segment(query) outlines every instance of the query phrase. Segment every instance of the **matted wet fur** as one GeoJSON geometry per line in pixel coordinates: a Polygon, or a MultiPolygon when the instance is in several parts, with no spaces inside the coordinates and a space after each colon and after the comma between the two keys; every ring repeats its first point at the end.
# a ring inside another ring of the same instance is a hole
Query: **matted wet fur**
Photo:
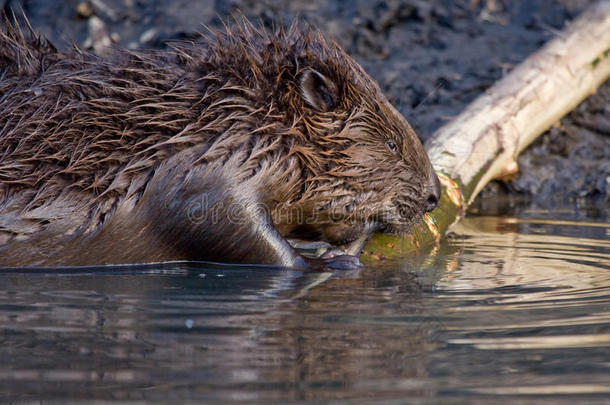
{"type": "Polygon", "coordinates": [[[402,233],[418,218],[437,204],[439,182],[418,139],[404,118],[389,103],[373,80],[336,43],[325,40],[320,33],[293,27],[271,33],[240,19],[222,31],[211,31],[197,42],[176,44],[170,52],[116,50],[112,56],[104,59],[76,47],[60,52],[44,38],[7,23],[0,36],[0,266],[55,265],[85,265],[193,259],[240,263],[269,263],[293,266],[308,265],[286,242],[285,236],[322,239],[341,246],[375,229],[402,233]]]}

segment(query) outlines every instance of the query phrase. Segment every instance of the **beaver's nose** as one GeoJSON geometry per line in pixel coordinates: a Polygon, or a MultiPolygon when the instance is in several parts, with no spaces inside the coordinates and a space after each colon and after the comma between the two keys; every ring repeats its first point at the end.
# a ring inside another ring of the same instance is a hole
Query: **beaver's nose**
{"type": "Polygon", "coordinates": [[[430,182],[428,188],[429,193],[427,197],[427,201],[426,212],[429,212],[433,210],[437,207],[440,197],[441,189],[440,182],[436,174],[433,169],[431,169],[430,178],[430,182]]]}

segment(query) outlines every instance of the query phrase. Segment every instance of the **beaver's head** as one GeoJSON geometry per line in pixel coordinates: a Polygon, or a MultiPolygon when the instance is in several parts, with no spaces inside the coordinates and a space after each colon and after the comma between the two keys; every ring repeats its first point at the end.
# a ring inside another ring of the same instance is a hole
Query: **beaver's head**
{"type": "Polygon", "coordinates": [[[292,235],[321,237],[332,243],[343,244],[355,240],[365,229],[378,229],[394,233],[404,232],[425,213],[436,207],[440,192],[439,182],[421,142],[404,117],[391,105],[378,86],[338,45],[325,41],[320,34],[310,34],[302,46],[292,46],[295,73],[291,78],[285,102],[295,122],[293,126],[302,135],[292,146],[290,154],[299,158],[306,174],[301,192],[296,200],[291,202],[304,213],[303,223],[292,228],[292,235]]]}
{"type": "MultiPolygon", "coordinates": [[[[303,237],[321,238],[336,244],[348,243],[363,234],[363,230],[380,229],[390,232],[405,232],[413,222],[436,206],[439,195],[439,183],[421,143],[407,122],[381,92],[380,88],[338,44],[326,40],[321,33],[309,30],[304,33],[295,26],[272,33],[257,29],[245,21],[224,32],[215,32],[215,40],[209,39],[204,51],[196,47],[186,52],[185,60],[195,59],[196,71],[202,73],[205,84],[205,98],[218,98],[208,110],[224,117],[215,121],[222,124],[223,137],[228,139],[233,155],[243,152],[243,157],[235,160],[248,167],[248,176],[253,176],[266,201],[271,201],[273,221],[282,234],[303,237]]],[[[212,161],[208,156],[216,155],[209,150],[204,159],[212,161]]],[[[226,152],[219,142],[219,156],[226,152]]]]}

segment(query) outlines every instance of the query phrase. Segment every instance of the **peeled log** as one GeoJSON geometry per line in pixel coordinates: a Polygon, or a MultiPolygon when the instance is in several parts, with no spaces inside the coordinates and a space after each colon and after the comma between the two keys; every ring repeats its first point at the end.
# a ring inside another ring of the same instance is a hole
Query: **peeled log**
{"type": "Polygon", "coordinates": [[[444,187],[439,208],[424,217],[423,223],[415,227],[414,232],[407,240],[376,234],[367,246],[363,258],[365,262],[379,254],[394,255],[397,251],[388,251],[388,247],[400,251],[440,238],[452,224],[459,220],[467,207],[488,182],[517,170],[516,160],[519,153],[541,134],[590,95],[610,76],[610,1],[606,0],[593,4],[556,37],[535,53],[531,55],[509,74],[495,84],[466,108],[457,118],[439,129],[425,145],[430,158],[440,177],[444,187]]]}
{"type": "Polygon", "coordinates": [[[603,1],[589,8],[559,36],[523,62],[514,70],[466,108],[456,119],[439,129],[427,143],[426,148],[435,168],[463,185],[466,205],[472,202],[479,191],[491,180],[501,176],[516,165],[517,155],[536,138],[591,94],[595,93],[598,87],[610,74],[610,1],[603,1]]]}

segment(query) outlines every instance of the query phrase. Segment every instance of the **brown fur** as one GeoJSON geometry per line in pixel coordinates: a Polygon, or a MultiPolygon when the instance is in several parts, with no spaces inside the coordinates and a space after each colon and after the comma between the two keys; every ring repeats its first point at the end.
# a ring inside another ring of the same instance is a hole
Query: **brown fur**
{"type": "Polygon", "coordinates": [[[93,264],[183,259],[202,259],[235,262],[263,262],[293,265],[301,260],[285,243],[284,235],[316,237],[338,244],[351,242],[374,223],[391,232],[402,232],[427,209],[438,194],[438,184],[422,146],[404,118],[390,105],[374,82],[340,47],[316,32],[300,33],[296,27],[271,33],[258,30],[244,20],[223,31],[213,31],[196,43],[177,44],[170,53],[118,51],[107,60],[76,48],[58,52],[47,40],[9,24],[0,34],[0,265],[93,264]],[[227,222],[231,203],[239,215],[227,222]],[[207,218],[214,207],[219,217],[207,218]],[[395,142],[396,154],[388,146],[388,141],[395,142]]]}

